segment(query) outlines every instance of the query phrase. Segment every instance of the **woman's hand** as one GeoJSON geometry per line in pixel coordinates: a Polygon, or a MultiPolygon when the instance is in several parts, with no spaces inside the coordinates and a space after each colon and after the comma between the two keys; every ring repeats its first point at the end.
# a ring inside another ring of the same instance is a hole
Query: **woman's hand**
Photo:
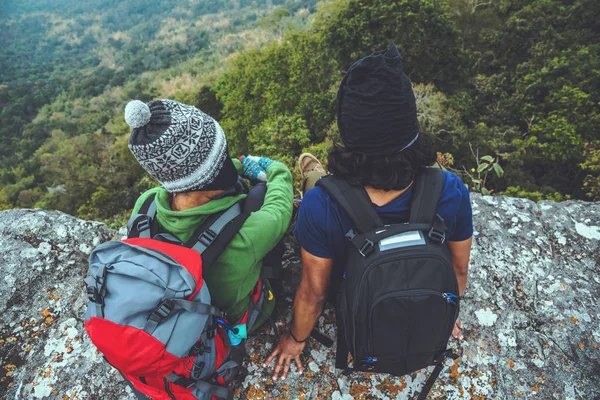
{"type": "Polygon", "coordinates": [[[271,165],[278,162],[268,158],[263,157],[251,156],[250,155],[246,156],[242,155],[239,159],[243,167],[242,176],[252,182],[256,182],[258,181],[263,182],[267,182],[267,176],[266,172],[271,165]]]}
{"type": "Polygon", "coordinates": [[[258,164],[258,162],[254,160],[257,157],[245,156],[241,156],[239,159],[241,163],[243,168],[242,173],[242,177],[247,179],[253,182],[266,182],[267,180],[266,170],[258,164]]]}
{"type": "Polygon", "coordinates": [[[299,343],[294,340],[287,329],[282,334],[280,340],[276,348],[272,352],[263,364],[263,367],[267,367],[273,359],[277,358],[275,369],[272,377],[273,381],[277,381],[280,372],[283,366],[283,371],[281,374],[281,380],[286,379],[292,360],[296,362],[297,369],[300,374],[304,371],[302,365],[300,358],[300,355],[303,351],[305,347],[305,342],[299,343]]]}
{"type": "Polygon", "coordinates": [[[278,162],[269,158],[253,156],[248,156],[249,159],[257,163],[262,169],[266,171],[272,164],[278,162]]]}

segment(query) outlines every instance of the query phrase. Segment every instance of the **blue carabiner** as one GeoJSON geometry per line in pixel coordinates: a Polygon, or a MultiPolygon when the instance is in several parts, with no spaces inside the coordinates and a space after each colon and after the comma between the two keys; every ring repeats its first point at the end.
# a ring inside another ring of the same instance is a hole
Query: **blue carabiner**
{"type": "Polygon", "coordinates": [[[238,334],[239,333],[239,329],[231,326],[228,323],[221,319],[215,318],[216,322],[224,327],[226,331],[230,331],[234,333],[234,334],[238,334]]]}

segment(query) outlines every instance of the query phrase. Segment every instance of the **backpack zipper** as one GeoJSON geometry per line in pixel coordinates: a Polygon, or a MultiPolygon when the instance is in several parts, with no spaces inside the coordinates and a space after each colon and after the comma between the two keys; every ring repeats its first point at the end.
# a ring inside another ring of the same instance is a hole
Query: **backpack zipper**
{"type": "MultiPolygon", "coordinates": [[[[373,263],[366,267],[364,271],[361,276],[356,293],[358,294],[354,299],[352,310],[352,315],[351,319],[352,323],[353,342],[352,345],[352,354],[355,355],[356,353],[356,317],[358,314],[359,301],[365,279],[372,269],[379,264],[373,263]]],[[[418,256],[409,256],[403,255],[399,257],[393,258],[385,261],[390,262],[405,259],[415,259],[428,258],[441,260],[447,267],[449,265],[455,279],[455,282],[457,282],[452,265],[446,261],[447,260],[440,256],[433,254],[428,255],[418,256]]],[[[456,292],[458,292],[458,288],[456,284],[456,292]]]]}
{"type": "Polygon", "coordinates": [[[373,331],[372,325],[373,312],[377,304],[387,299],[397,297],[422,296],[430,295],[439,297],[445,300],[446,306],[446,310],[449,304],[456,306],[456,295],[448,292],[444,293],[431,289],[403,289],[389,292],[384,295],[377,298],[372,304],[369,311],[369,331],[371,339],[369,341],[368,350],[370,355],[374,355],[374,350],[372,345],[373,331]]]}
{"type": "Polygon", "coordinates": [[[165,390],[170,398],[172,399],[170,400],[176,400],[176,398],[172,392],[171,391],[169,387],[169,381],[168,381],[165,376],[163,379],[164,381],[164,386],[165,390]]]}

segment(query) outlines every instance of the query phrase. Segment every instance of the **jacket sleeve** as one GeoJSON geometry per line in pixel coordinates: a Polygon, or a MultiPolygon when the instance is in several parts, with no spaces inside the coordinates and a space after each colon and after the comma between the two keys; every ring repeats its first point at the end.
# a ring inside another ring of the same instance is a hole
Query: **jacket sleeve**
{"type": "Polygon", "coordinates": [[[286,166],[280,163],[274,163],[267,169],[267,190],[263,206],[257,211],[251,214],[244,224],[242,228],[253,243],[255,260],[257,261],[263,258],[283,237],[289,226],[292,217],[293,203],[293,194],[292,175],[286,166]]]}

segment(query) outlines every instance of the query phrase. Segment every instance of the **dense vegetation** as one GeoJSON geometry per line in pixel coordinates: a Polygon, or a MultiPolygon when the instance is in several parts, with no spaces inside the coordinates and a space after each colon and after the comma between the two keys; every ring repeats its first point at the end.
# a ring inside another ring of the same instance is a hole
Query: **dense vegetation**
{"type": "Polygon", "coordinates": [[[188,0],[132,1],[96,0],[81,2],[70,0],[21,1],[0,3],[0,115],[0,209],[14,207],[42,207],[62,210],[85,218],[109,219],[130,209],[140,191],[153,184],[136,165],[126,146],[128,129],[123,120],[122,110],[127,101],[134,99],[148,100],[158,97],[167,97],[194,104],[206,82],[215,81],[227,64],[227,58],[246,48],[251,48],[272,40],[279,40],[287,29],[305,29],[310,14],[315,8],[316,0],[188,0]]]}
{"type": "Polygon", "coordinates": [[[81,3],[62,1],[27,3],[0,15],[0,72],[0,207],[43,207],[60,209],[83,217],[108,220],[126,214],[141,191],[154,184],[135,163],[126,146],[128,129],[121,115],[127,100],[167,97],[194,104],[220,120],[228,136],[233,154],[248,153],[272,156],[293,165],[294,157],[307,150],[323,157],[336,140],[334,105],[336,87],[349,65],[358,58],[395,42],[402,51],[406,70],[414,83],[422,127],[437,139],[442,164],[459,172],[473,190],[542,199],[574,198],[600,200],[600,3],[596,0],[333,0],[319,3],[315,14],[315,1],[162,1],[155,2],[98,0],[81,3]]]}
{"type": "Polygon", "coordinates": [[[456,168],[473,188],[484,192],[493,191],[536,199],[549,198],[560,200],[568,197],[598,199],[600,119],[600,2],[589,0],[565,1],[556,0],[483,2],[479,0],[369,1],[338,0],[322,4],[311,31],[288,35],[283,42],[242,54],[216,87],[223,109],[223,120],[239,151],[272,152],[280,158],[290,159],[310,142],[311,150],[324,154],[328,129],[335,138],[333,107],[336,85],[345,70],[357,58],[394,42],[398,44],[405,60],[405,68],[415,85],[422,127],[437,138],[443,161],[449,168],[456,168]]]}

